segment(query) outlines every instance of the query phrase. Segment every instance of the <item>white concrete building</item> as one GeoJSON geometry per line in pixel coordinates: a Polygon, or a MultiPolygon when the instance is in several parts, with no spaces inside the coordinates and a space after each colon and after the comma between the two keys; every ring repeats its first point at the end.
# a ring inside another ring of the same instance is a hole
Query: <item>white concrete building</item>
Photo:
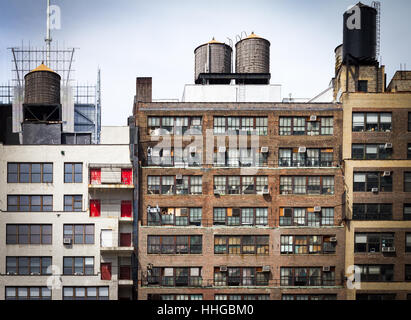
{"type": "Polygon", "coordinates": [[[133,222],[132,205],[133,195],[132,166],[130,162],[128,127],[102,128],[102,144],[80,145],[0,145],[0,300],[9,299],[51,299],[55,300],[68,299],[132,299],[131,257],[133,252],[133,222]]]}

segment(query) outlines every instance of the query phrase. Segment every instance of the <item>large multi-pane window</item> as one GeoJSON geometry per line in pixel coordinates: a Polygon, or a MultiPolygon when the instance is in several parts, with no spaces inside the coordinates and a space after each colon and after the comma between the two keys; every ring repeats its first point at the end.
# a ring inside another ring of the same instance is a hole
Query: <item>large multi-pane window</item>
{"type": "Polygon", "coordinates": [[[376,190],[382,192],[392,192],[392,174],[387,175],[383,172],[354,172],[353,191],[356,192],[368,192],[376,190]]]}
{"type": "Polygon", "coordinates": [[[148,294],[148,300],[203,300],[203,295],[201,294],[148,294]]]}
{"type": "Polygon", "coordinates": [[[7,163],[7,183],[53,183],[53,163],[7,163]]]}
{"type": "Polygon", "coordinates": [[[165,207],[160,208],[153,208],[148,211],[148,225],[165,225],[188,226],[193,225],[200,226],[202,218],[202,207],[194,208],[183,208],[165,207]]]}
{"type": "Polygon", "coordinates": [[[360,268],[361,280],[361,281],[368,282],[380,282],[393,281],[394,279],[394,265],[386,264],[382,264],[380,265],[356,265],[360,268]]]}
{"type": "Polygon", "coordinates": [[[352,132],[361,132],[366,131],[375,132],[388,132],[392,130],[392,113],[379,113],[369,112],[367,113],[353,112],[352,117],[352,132]]]}
{"type": "Polygon", "coordinates": [[[147,253],[150,254],[202,254],[202,235],[186,235],[168,236],[164,235],[160,236],[152,236],[150,234],[147,238],[147,253]]]}
{"type": "Polygon", "coordinates": [[[283,294],[282,296],[282,300],[295,300],[299,301],[306,300],[337,300],[337,295],[335,294],[283,294]]]}
{"type": "Polygon", "coordinates": [[[153,267],[147,270],[147,285],[156,285],[176,287],[185,287],[183,286],[197,287],[202,285],[201,267],[153,267]]]}
{"type": "Polygon", "coordinates": [[[320,117],[310,122],[310,117],[279,117],[279,135],[333,135],[333,117],[320,117]]]}
{"type": "Polygon", "coordinates": [[[280,194],[334,194],[334,176],[280,176],[280,194]]]}
{"type": "Polygon", "coordinates": [[[63,260],[63,274],[66,275],[93,275],[94,273],[94,257],[64,257],[63,260]]]}
{"type": "Polygon", "coordinates": [[[233,301],[246,300],[248,301],[253,300],[269,300],[271,295],[267,294],[215,294],[214,299],[215,300],[235,300],[233,301]]]}
{"type": "Polygon", "coordinates": [[[95,231],[94,224],[73,224],[75,225],[68,224],[64,224],[64,226],[63,230],[64,234],[63,235],[64,239],[71,239],[73,244],[94,244],[94,233],[95,231]]]}
{"type": "Polygon", "coordinates": [[[82,211],[82,195],[64,195],[64,211],[71,211],[73,212],[78,211],[82,211]]]}
{"type": "Polygon", "coordinates": [[[226,151],[225,147],[221,149],[216,147],[213,157],[213,166],[245,167],[258,167],[267,166],[268,156],[268,152],[259,152],[259,149],[242,148],[238,149],[230,149],[226,151]]]}
{"type": "Polygon", "coordinates": [[[150,194],[176,195],[191,194],[202,194],[202,176],[148,176],[147,185],[148,183],[147,193],[150,194]]]}
{"type": "Polygon", "coordinates": [[[52,290],[47,287],[21,287],[23,286],[16,287],[11,287],[7,286],[9,287],[5,287],[5,299],[8,300],[51,300],[51,291],[52,290]]]}
{"type": "Polygon", "coordinates": [[[322,267],[281,267],[280,270],[281,286],[331,286],[335,285],[335,267],[329,267],[329,271],[325,271],[322,267]]]}
{"type": "Polygon", "coordinates": [[[280,208],[280,226],[307,226],[316,227],[323,226],[334,225],[334,208],[327,208],[323,207],[317,208],[289,208],[280,208]]]}
{"type": "Polygon", "coordinates": [[[281,246],[280,250],[281,254],[324,254],[335,253],[336,243],[335,237],[330,236],[314,235],[281,235],[281,246]]]}
{"type": "Polygon", "coordinates": [[[109,287],[93,287],[89,286],[85,287],[86,286],[80,287],[69,287],[63,286],[63,300],[109,300],[109,287]]]}
{"type": "Polygon", "coordinates": [[[226,271],[221,270],[221,267],[214,267],[214,285],[217,286],[268,286],[270,272],[264,271],[262,267],[227,267],[226,271]]]}
{"type": "Polygon", "coordinates": [[[359,253],[364,252],[369,253],[373,253],[382,252],[385,250],[382,248],[389,248],[394,247],[394,233],[355,233],[355,241],[354,252],[359,253]]]}
{"type": "Polygon", "coordinates": [[[333,164],[333,148],[313,148],[298,147],[294,148],[279,148],[279,166],[282,167],[331,167],[333,164]]]}
{"type": "Polygon", "coordinates": [[[353,220],[392,220],[392,203],[382,203],[378,204],[372,203],[358,203],[353,205],[353,211],[352,216],[353,220]]]}
{"type": "Polygon", "coordinates": [[[411,233],[406,233],[406,235],[405,252],[411,252],[411,233]]]}
{"type": "Polygon", "coordinates": [[[52,224],[6,224],[6,244],[52,244],[52,224]]]}
{"type": "Polygon", "coordinates": [[[368,160],[374,160],[378,159],[380,160],[391,159],[392,155],[392,148],[388,148],[386,144],[353,144],[352,147],[352,159],[356,159],[361,160],[365,159],[368,160]]]}
{"type": "Polygon", "coordinates": [[[186,131],[190,129],[190,134],[201,134],[202,130],[202,117],[193,116],[191,117],[185,117],[181,116],[173,117],[161,117],[149,116],[147,119],[147,124],[148,134],[155,134],[155,130],[160,129],[165,129],[169,134],[183,135],[186,131]]]}
{"type": "Polygon", "coordinates": [[[403,219],[406,220],[411,220],[411,204],[409,203],[405,204],[403,204],[403,219]]]}
{"type": "Polygon", "coordinates": [[[230,226],[247,225],[268,225],[268,208],[214,208],[214,225],[226,225],[230,226]]]}
{"type": "Polygon", "coordinates": [[[268,255],[269,253],[269,236],[249,235],[216,235],[214,238],[214,254],[245,254],[268,255]]]}
{"type": "Polygon", "coordinates": [[[48,275],[52,273],[52,269],[49,269],[52,263],[52,257],[20,256],[6,256],[6,273],[16,275],[48,275]]]}
{"type": "Polygon", "coordinates": [[[395,300],[396,296],[396,294],[361,294],[357,293],[356,296],[356,300],[361,300],[378,301],[395,300]]]}
{"type": "Polygon", "coordinates": [[[42,212],[46,211],[47,212],[52,211],[53,207],[53,195],[7,195],[7,210],[14,212],[20,211],[21,212],[42,212]]]}
{"type": "Polygon", "coordinates": [[[214,116],[214,134],[229,134],[238,133],[251,134],[252,131],[257,131],[257,135],[267,135],[268,129],[268,117],[226,117],[214,116]]]}
{"type": "Polygon", "coordinates": [[[258,194],[263,193],[264,189],[268,191],[268,176],[214,176],[214,193],[219,195],[234,194],[258,194]]]}
{"type": "Polygon", "coordinates": [[[404,192],[411,192],[411,172],[404,172],[404,192]]]}
{"type": "Polygon", "coordinates": [[[64,166],[64,182],[67,183],[82,183],[82,175],[83,177],[82,170],[82,163],[65,163],[64,166]]]}

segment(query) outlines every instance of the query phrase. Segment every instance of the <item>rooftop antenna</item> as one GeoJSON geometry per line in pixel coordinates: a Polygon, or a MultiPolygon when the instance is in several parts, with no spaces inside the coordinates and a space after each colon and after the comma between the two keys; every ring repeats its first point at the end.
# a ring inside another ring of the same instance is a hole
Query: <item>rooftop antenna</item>
{"type": "Polygon", "coordinates": [[[47,26],[45,42],[46,42],[46,63],[49,67],[50,63],[50,46],[52,39],[51,40],[50,29],[50,13],[51,15],[50,8],[50,0],[47,0],[47,26]]]}

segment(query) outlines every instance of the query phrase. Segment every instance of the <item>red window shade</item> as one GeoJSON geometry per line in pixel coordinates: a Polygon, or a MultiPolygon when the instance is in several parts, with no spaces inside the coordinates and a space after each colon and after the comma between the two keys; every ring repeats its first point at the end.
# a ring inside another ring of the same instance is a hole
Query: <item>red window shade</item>
{"type": "Polygon", "coordinates": [[[130,218],[132,215],[132,206],[131,201],[122,201],[121,204],[121,217],[126,217],[130,218]]]}
{"type": "Polygon", "coordinates": [[[132,169],[122,169],[121,174],[122,184],[131,185],[132,183],[132,169]]]}
{"type": "Polygon", "coordinates": [[[131,280],[131,267],[129,266],[120,266],[120,280],[131,280]]]}
{"type": "Polygon", "coordinates": [[[100,209],[101,208],[100,204],[100,200],[90,200],[90,217],[98,217],[102,214],[99,213],[101,212],[100,209]]]}
{"type": "Polygon", "coordinates": [[[111,263],[101,263],[101,279],[104,280],[111,280],[111,263]]]}
{"type": "Polygon", "coordinates": [[[90,169],[90,184],[101,184],[101,169],[90,169]]]}
{"type": "Polygon", "coordinates": [[[123,247],[130,247],[131,245],[131,233],[120,233],[120,246],[123,247]]]}

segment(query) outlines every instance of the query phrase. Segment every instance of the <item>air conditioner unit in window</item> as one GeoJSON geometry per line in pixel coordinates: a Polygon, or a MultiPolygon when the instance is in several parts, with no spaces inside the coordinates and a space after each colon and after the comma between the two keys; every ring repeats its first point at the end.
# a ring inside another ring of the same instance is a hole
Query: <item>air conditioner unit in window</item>
{"type": "Polygon", "coordinates": [[[262,152],[260,153],[267,153],[269,149],[267,148],[269,147],[263,147],[265,146],[261,147],[260,151],[262,152]]]}
{"type": "Polygon", "coordinates": [[[321,210],[321,206],[314,206],[314,212],[320,212],[321,210]]]}
{"type": "Polygon", "coordinates": [[[196,153],[196,146],[191,146],[189,150],[190,150],[190,153],[196,153]]]}
{"type": "Polygon", "coordinates": [[[268,186],[264,186],[264,188],[263,188],[261,193],[264,195],[265,194],[269,194],[269,191],[268,186]]]}
{"type": "Polygon", "coordinates": [[[147,155],[150,156],[152,155],[152,149],[153,148],[149,147],[147,149],[147,155]]]}
{"type": "Polygon", "coordinates": [[[396,251],[395,247],[382,247],[382,252],[394,252],[396,251]]]}
{"type": "Polygon", "coordinates": [[[180,174],[179,174],[177,175],[176,176],[176,180],[182,180],[183,178],[184,177],[180,174]]]}
{"type": "Polygon", "coordinates": [[[225,146],[221,146],[218,148],[218,152],[221,153],[226,152],[226,147],[225,146]]]}
{"type": "Polygon", "coordinates": [[[270,272],[270,266],[268,265],[264,265],[262,268],[262,272],[270,272]]]}
{"type": "Polygon", "coordinates": [[[305,153],[306,151],[306,147],[299,147],[298,149],[298,153],[305,153]]]}
{"type": "Polygon", "coordinates": [[[392,147],[392,143],[385,143],[385,144],[384,148],[387,149],[391,149],[392,147]]]}
{"type": "Polygon", "coordinates": [[[390,176],[391,174],[391,172],[389,171],[384,171],[383,174],[384,178],[386,176],[390,176]]]}
{"type": "Polygon", "coordinates": [[[216,189],[214,191],[214,195],[222,195],[224,192],[220,190],[216,189]]]}
{"type": "Polygon", "coordinates": [[[315,115],[311,115],[310,117],[310,121],[316,121],[317,120],[317,116],[315,115]]]}
{"type": "Polygon", "coordinates": [[[335,237],[331,237],[330,240],[330,242],[337,242],[337,238],[335,237]]]}
{"type": "Polygon", "coordinates": [[[72,244],[72,239],[70,238],[64,238],[63,240],[63,244],[67,245],[72,244]]]}
{"type": "Polygon", "coordinates": [[[372,187],[371,192],[376,193],[378,193],[378,188],[373,188],[372,187]]]}
{"type": "Polygon", "coordinates": [[[322,272],[329,272],[330,270],[330,266],[323,266],[322,270],[324,271],[322,272]]]}
{"type": "Polygon", "coordinates": [[[223,265],[222,266],[221,265],[219,269],[220,271],[221,272],[227,272],[227,266],[223,265]]]}

